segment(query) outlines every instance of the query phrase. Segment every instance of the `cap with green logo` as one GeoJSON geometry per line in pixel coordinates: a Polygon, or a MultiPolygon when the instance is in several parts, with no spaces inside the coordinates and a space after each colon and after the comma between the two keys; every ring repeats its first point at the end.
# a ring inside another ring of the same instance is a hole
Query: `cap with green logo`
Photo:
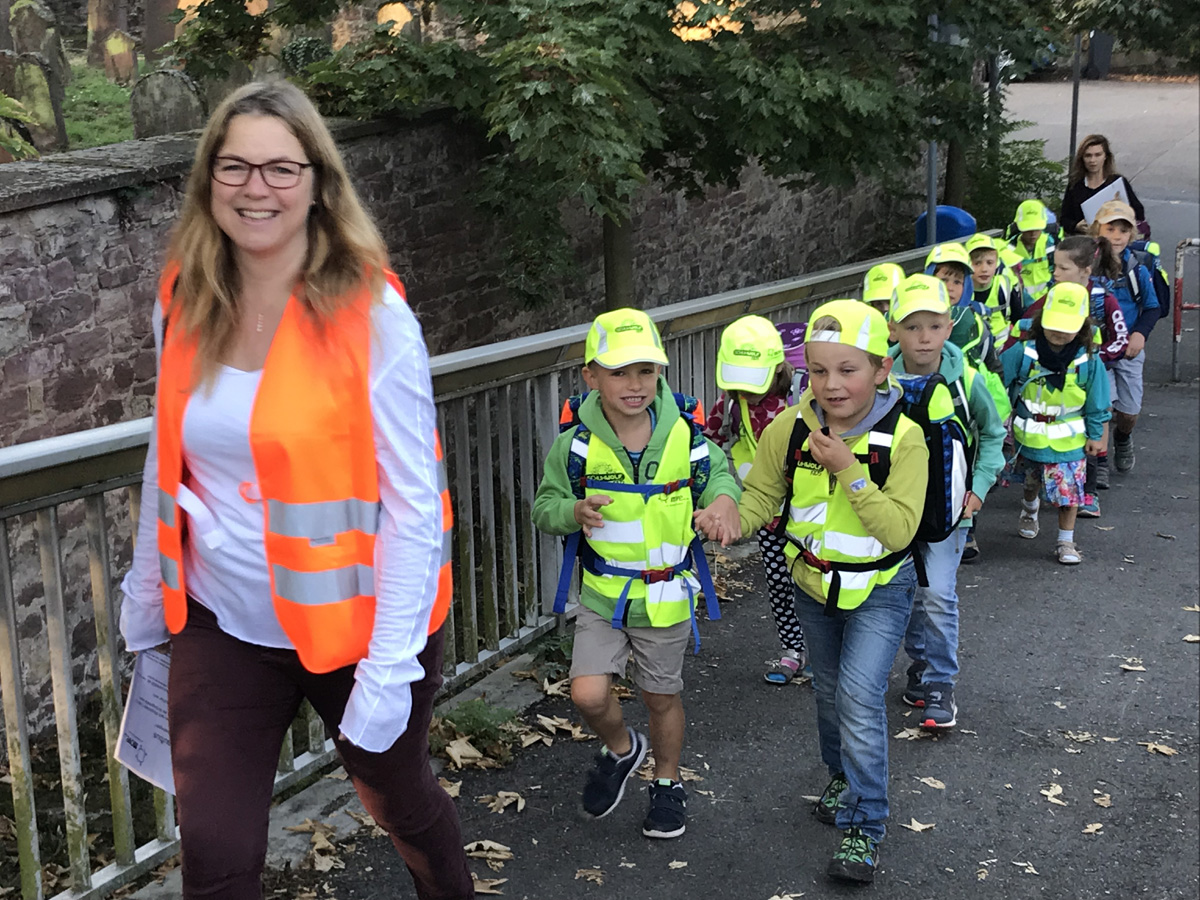
{"type": "Polygon", "coordinates": [[[1077,333],[1083,325],[1088,315],[1089,293],[1084,286],[1073,283],[1061,282],[1052,286],[1044,305],[1041,321],[1043,329],[1073,334],[1077,333]]]}
{"type": "Polygon", "coordinates": [[[927,256],[925,262],[925,273],[932,276],[939,265],[953,265],[965,270],[965,275],[968,279],[972,275],[973,267],[968,250],[960,242],[949,242],[935,246],[927,256]]]}
{"type": "Polygon", "coordinates": [[[968,254],[972,254],[978,250],[985,250],[993,252],[997,251],[995,240],[989,235],[982,233],[976,233],[965,242],[964,246],[968,254]]]}
{"type": "Polygon", "coordinates": [[[1044,230],[1048,223],[1047,209],[1039,199],[1027,199],[1018,205],[1014,218],[1018,230],[1023,232],[1044,230]]]}
{"type": "Polygon", "coordinates": [[[723,331],[718,349],[716,379],[718,387],[727,391],[738,390],[762,394],[770,386],[778,366],[784,359],[783,342],[778,330],[771,321],[761,316],[749,315],[736,320],[723,331]]]}
{"type": "Polygon", "coordinates": [[[947,292],[944,283],[935,277],[922,274],[915,274],[905,279],[897,289],[896,295],[890,310],[891,321],[900,322],[914,313],[922,311],[937,313],[948,313],[950,309],[947,292]]]}
{"type": "Polygon", "coordinates": [[[869,269],[864,278],[863,293],[863,302],[890,302],[893,296],[893,292],[905,277],[904,269],[896,263],[881,263],[869,269]]]}
{"type": "Polygon", "coordinates": [[[855,347],[868,353],[883,357],[888,354],[888,329],[886,321],[881,313],[870,305],[857,300],[837,299],[828,302],[817,308],[809,319],[811,324],[806,339],[806,343],[817,342],[840,343],[855,347]],[[839,330],[814,330],[822,318],[833,318],[838,324],[839,330]]]}
{"type": "Polygon", "coordinates": [[[646,313],[638,309],[624,308],[603,313],[594,320],[587,335],[585,345],[585,364],[595,363],[605,368],[614,369],[641,362],[669,365],[658,329],[646,313]]]}

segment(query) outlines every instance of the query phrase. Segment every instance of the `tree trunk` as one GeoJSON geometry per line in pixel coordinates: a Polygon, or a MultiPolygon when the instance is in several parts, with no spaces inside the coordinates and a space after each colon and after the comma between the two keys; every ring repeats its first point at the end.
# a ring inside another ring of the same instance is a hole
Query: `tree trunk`
{"type": "Polygon", "coordinates": [[[948,141],[943,202],[945,204],[961,208],[965,205],[967,174],[967,167],[965,145],[960,139],[955,138],[948,141]]]}
{"type": "Polygon", "coordinates": [[[605,288],[605,308],[609,310],[635,306],[633,270],[633,226],[627,218],[618,222],[606,216],[603,221],[605,288]]]}
{"type": "Polygon", "coordinates": [[[167,19],[177,8],[176,0],[144,0],[143,9],[143,43],[142,48],[146,59],[152,63],[156,63],[164,56],[160,48],[175,38],[176,24],[167,19]]]}

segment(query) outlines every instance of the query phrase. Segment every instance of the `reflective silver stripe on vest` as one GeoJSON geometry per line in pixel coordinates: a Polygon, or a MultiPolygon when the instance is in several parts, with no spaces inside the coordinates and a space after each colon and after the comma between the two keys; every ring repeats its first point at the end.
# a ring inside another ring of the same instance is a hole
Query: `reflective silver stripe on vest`
{"type": "Polygon", "coordinates": [[[314,541],[326,540],[338,534],[354,530],[369,534],[377,534],[380,509],[380,503],[351,498],[346,500],[304,503],[289,503],[277,500],[267,500],[269,529],[272,533],[286,537],[307,538],[314,541]]]}
{"type": "Polygon", "coordinates": [[[572,438],[571,451],[581,458],[586,459],[588,455],[588,442],[579,440],[578,438],[572,438]]]}
{"type": "Polygon", "coordinates": [[[709,453],[707,443],[706,441],[691,449],[689,456],[690,461],[694,462],[708,457],[709,453]]]}
{"type": "Polygon", "coordinates": [[[444,530],[442,540],[442,546],[441,565],[449,564],[452,560],[453,543],[453,535],[451,530],[444,530]]]}
{"type": "Polygon", "coordinates": [[[437,469],[437,489],[439,494],[448,490],[448,476],[444,460],[438,462],[437,469]]]}
{"type": "Polygon", "coordinates": [[[345,601],[358,596],[375,596],[373,567],[364,565],[354,565],[342,568],[317,572],[301,572],[273,565],[275,594],[284,600],[303,605],[323,605],[345,601]]]}
{"type": "Polygon", "coordinates": [[[161,490],[160,487],[157,498],[158,518],[168,527],[173,529],[176,525],[176,502],[173,496],[161,490]]]}
{"type": "Polygon", "coordinates": [[[160,552],[159,555],[161,580],[166,587],[173,590],[180,590],[179,568],[177,562],[164,554],[160,552]]]}

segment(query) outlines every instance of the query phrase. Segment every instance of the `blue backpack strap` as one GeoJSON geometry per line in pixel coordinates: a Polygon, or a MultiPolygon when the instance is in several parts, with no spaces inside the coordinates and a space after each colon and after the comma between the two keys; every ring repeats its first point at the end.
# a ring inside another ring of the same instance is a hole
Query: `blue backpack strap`
{"type": "MultiPolygon", "coordinates": [[[[591,432],[580,422],[576,426],[567,460],[567,472],[573,495],[579,500],[585,499],[586,467],[586,456],[578,450],[577,442],[586,447],[591,437],[591,432]]],[[[572,533],[565,538],[564,543],[563,556],[553,609],[556,614],[564,614],[569,594],[570,583],[579,555],[579,548],[582,534],[581,530],[572,533]]],[[[571,397],[564,406],[564,414],[568,408],[577,410],[578,402],[571,406],[572,401],[579,401],[580,397],[571,397]]],[[[560,429],[565,431],[568,425],[560,429]]]]}
{"type": "Polygon", "coordinates": [[[565,613],[567,601],[569,596],[570,584],[578,557],[580,544],[582,537],[582,530],[578,530],[567,536],[564,543],[563,559],[556,591],[553,612],[560,615],[565,613]]]}

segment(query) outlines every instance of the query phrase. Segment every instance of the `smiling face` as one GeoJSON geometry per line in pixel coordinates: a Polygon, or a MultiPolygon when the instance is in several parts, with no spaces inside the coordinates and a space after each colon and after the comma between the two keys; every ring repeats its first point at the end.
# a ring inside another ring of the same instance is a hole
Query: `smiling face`
{"type": "Polygon", "coordinates": [[[941,361],[942,349],[951,332],[950,314],[925,311],[916,311],[905,317],[901,323],[892,322],[889,327],[892,339],[899,344],[904,361],[905,370],[912,374],[931,374],[938,371],[941,361]]]}
{"type": "Polygon", "coordinates": [[[845,432],[861,421],[872,408],[877,388],[885,382],[892,366],[892,360],[888,357],[877,367],[866,352],[846,344],[810,340],[806,345],[806,360],[810,377],[810,385],[818,404],[825,413],[827,426],[839,433],[845,432]]]}
{"type": "Polygon", "coordinates": [[[658,378],[661,366],[652,363],[638,362],[615,369],[608,369],[594,363],[583,367],[583,376],[588,388],[599,392],[602,409],[616,431],[623,420],[634,420],[643,415],[656,398],[658,378]]]}
{"type": "Polygon", "coordinates": [[[1130,243],[1134,229],[1134,225],[1120,218],[1100,225],[1099,235],[1107,239],[1118,257],[1130,243]]]}
{"type": "MultiPolygon", "coordinates": [[[[260,259],[302,260],[307,248],[307,219],[314,197],[313,169],[303,169],[296,186],[283,189],[268,186],[260,169],[251,170],[248,182],[238,188],[211,179],[211,211],[214,220],[234,246],[235,253],[260,259]]],[[[265,115],[237,115],[229,121],[225,137],[215,156],[223,158],[233,157],[244,162],[257,165],[280,161],[306,164],[310,161],[298,139],[281,119],[265,115]]]]}

